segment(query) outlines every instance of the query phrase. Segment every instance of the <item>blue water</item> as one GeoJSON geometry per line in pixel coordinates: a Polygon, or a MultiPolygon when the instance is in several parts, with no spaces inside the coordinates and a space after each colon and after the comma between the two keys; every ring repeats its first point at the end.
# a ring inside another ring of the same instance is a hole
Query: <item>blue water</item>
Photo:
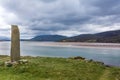
{"type": "MultiPolygon", "coordinates": [[[[65,47],[58,47],[44,46],[38,45],[41,43],[39,42],[21,42],[21,55],[24,56],[37,56],[52,57],[65,57],[65,58],[69,57],[80,56],[84,57],[88,59],[91,59],[104,62],[104,63],[109,65],[120,66],[120,49],[118,48],[81,48],[65,47]]],[[[10,42],[0,42],[0,55],[9,55],[10,51],[10,42]]],[[[47,45],[46,43],[45,45],[47,45]]]]}

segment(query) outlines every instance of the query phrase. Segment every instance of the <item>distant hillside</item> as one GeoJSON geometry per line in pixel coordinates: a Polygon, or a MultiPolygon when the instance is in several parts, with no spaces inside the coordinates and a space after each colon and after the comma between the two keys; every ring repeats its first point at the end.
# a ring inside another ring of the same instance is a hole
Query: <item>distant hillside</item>
{"type": "Polygon", "coordinates": [[[6,37],[0,36],[0,41],[9,41],[10,39],[6,37]]]}
{"type": "Polygon", "coordinates": [[[41,36],[37,36],[31,39],[30,41],[58,41],[68,38],[66,36],[56,35],[39,35],[41,36]]]}
{"type": "Polygon", "coordinates": [[[95,34],[84,34],[72,37],[66,39],[60,40],[63,42],[98,42],[111,43],[120,43],[120,30],[115,30],[117,31],[109,31],[95,34]]]}

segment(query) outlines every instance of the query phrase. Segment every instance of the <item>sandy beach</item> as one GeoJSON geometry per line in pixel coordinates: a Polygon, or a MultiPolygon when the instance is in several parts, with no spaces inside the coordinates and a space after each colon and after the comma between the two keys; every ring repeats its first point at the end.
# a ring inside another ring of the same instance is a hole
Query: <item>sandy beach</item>
{"type": "Polygon", "coordinates": [[[84,47],[84,48],[86,47],[89,48],[87,47],[92,48],[90,47],[99,48],[120,48],[120,44],[118,43],[90,43],[76,42],[36,42],[36,45],[43,46],[49,46],[62,47],[73,47],[80,48],[84,47]]]}

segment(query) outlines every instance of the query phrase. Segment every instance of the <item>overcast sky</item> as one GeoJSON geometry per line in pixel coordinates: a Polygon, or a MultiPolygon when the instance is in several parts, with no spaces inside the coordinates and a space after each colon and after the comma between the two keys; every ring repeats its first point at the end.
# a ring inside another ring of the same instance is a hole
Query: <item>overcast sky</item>
{"type": "Polygon", "coordinates": [[[120,29],[120,0],[0,0],[0,36],[3,36],[10,37],[10,32],[11,24],[16,24],[19,26],[21,34],[21,38],[30,38],[36,36],[36,35],[57,34],[68,36],[72,36],[81,34],[94,33],[106,31],[111,30],[115,30],[120,29]]]}

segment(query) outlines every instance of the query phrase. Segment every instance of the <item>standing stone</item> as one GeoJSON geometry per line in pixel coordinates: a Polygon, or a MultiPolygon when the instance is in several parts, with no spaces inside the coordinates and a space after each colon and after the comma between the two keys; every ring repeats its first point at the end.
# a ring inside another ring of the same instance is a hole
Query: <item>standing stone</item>
{"type": "Polygon", "coordinates": [[[12,27],[11,32],[11,52],[10,57],[11,55],[11,59],[12,63],[14,61],[19,61],[20,59],[20,35],[19,30],[17,25],[11,25],[11,29],[12,27]]]}

